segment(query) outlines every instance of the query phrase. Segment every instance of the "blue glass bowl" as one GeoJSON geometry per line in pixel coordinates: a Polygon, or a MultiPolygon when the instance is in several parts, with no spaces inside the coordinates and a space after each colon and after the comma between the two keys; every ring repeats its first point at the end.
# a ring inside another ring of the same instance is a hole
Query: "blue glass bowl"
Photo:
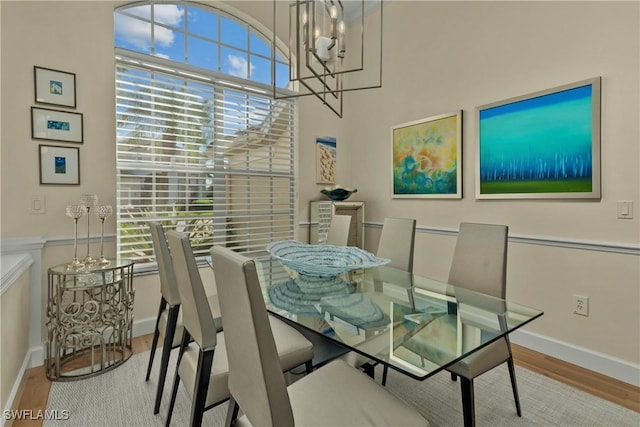
{"type": "Polygon", "coordinates": [[[387,264],[391,260],[377,257],[368,252],[356,247],[307,244],[288,240],[271,243],[266,247],[270,254],[281,262],[283,266],[295,271],[299,275],[310,276],[315,281],[323,277],[334,277],[354,269],[371,268],[387,264]]]}
{"type": "Polygon", "coordinates": [[[344,188],[336,185],[331,187],[326,187],[320,191],[323,195],[324,194],[332,200],[335,201],[342,201],[348,199],[353,193],[357,192],[357,189],[344,188]]]}

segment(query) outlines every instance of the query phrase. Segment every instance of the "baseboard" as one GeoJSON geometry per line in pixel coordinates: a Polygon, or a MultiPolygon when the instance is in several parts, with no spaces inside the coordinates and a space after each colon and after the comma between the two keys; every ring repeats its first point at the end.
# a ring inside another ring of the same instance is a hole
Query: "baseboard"
{"type": "Polygon", "coordinates": [[[26,370],[43,364],[43,347],[37,348],[38,347],[29,349],[18,372],[17,376],[6,402],[2,417],[0,417],[0,427],[10,426],[14,423],[12,419],[6,419],[5,414],[9,411],[17,409],[21,399],[27,377],[26,375],[26,370]]]}
{"type": "Polygon", "coordinates": [[[156,318],[154,317],[134,321],[133,326],[133,336],[135,337],[152,333],[154,332],[156,318]]]}
{"type": "Polygon", "coordinates": [[[640,365],[636,364],[582,347],[577,346],[538,334],[524,330],[519,330],[509,335],[513,343],[581,367],[624,382],[640,388],[640,365]]]}

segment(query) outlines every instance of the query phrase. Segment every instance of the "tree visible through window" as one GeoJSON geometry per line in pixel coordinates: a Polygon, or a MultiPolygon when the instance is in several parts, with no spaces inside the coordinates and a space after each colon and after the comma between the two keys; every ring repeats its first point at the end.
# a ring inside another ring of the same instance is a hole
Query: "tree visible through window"
{"type": "MultiPolygon", "coordinates": [[[[117,9],[115,13],[117,146],[118,257],[133,259],[140,263],[153,262],[153,252],[147,222],[160,221],[168,228],[188,233],[196,255],[205,255],[212,244],[224,245],[246,253],[261,253],[270,241],[293,238],[294,192],[294,160],[293,121],[295,104],[288,100],[275,100],[271,97],[273,57],[277,67],[289,67],[282,54],[272,55],[272,47],[262,34],[250,25],[219,10],[186,2],[174,3],[139,2],[134,5],[117,9]]],[[[289,82],[276,82],[279,88],[289,82]]]]}

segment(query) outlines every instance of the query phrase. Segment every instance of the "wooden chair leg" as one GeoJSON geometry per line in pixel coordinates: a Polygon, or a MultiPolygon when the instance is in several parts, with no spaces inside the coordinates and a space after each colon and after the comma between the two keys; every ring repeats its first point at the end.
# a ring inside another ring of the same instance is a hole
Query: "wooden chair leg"
{"type": "Polygon", "coordinates": [[[183,333],[182,341],[181,341],[178,359],[176,367],[169,408],[165,424],[165,427],[169,427],[174,407],[177,394],[178,388],[180,381],[179,371],[177,368],[180,362],[185,349],[189,342],[191,337],[186,328],[183,333]]]}
{"type": "Polygon", "coordinates": [[[460,377],[461,379],[461,389],[463,408],[464,423],[464,427],[475,427],[475,415],[474,394],[474,390],[473,379],[468,379],[464,377],[460,377]]]}
{"type": "Polygon", "coordinates": [[[375,366],[372,364],[368,362],[363,364],[362,364],[361,368],[364,372],[364,373],[370,377],[370,378],[375,379],[375,369],[374,371],[375,366]]]}
{"type": "Polygon", "coordinates": [[[383,370],[382,383],[381,381],[382,386],[386,386],[388,370],[388,366],[385,365],[383,369],[383,370]]]}
{"type": "Polygon", "coordinates": [[[204,352],[200,349],[198,360],[198,364],[196,370],[196,378],[193,393],[193,399],[191,409],[191,427],[201,427],[203,415],[205,407],[210,378],[210,374],[214,356],[214,350],[209,350],[204,352]]]}
{"type": "Polygon", "coordinates": [[[163,345],[161,363],[154,407],[154,414],[158,414],[161,403],[167,370],[173,343],[180,306],[176,305],[169,309],[165,335],[163,338],[163,345]]]}
{"type": "Polygon", "coordinates": [[[145,381],[149,380],[155,354],[158,342],[159,336],[159,324],[160,318],[162,313],[166,307],[167,303],[165,299],[162,296],[160,303],[154,331],[154,335],[151,347],[150,354],[145,381]]]}
{"type": "Polygon", "coordinates": [[[510,375],[511,383],[514,396],[514,399],[516,406],[517,413],[519,417],[522,417],[521,407],[519,399],[519,395],[517,385],[515,373],[515,369],[513,359],[511,356],[507,362],[510,375]]]}
{"type": "Polygon", "coordinates": [[[229,399],[227,416],[225,422],[225,427],[231,427],[238,415],[239,410],[239,406],[233,396],[231,395],[229,399]]]}

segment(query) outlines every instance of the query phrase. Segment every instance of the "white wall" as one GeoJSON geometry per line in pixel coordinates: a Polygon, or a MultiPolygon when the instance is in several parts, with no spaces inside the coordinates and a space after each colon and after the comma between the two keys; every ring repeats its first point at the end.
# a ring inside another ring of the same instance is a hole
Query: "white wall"
{"type": "MultiPolygon", "coordinates": [[[[637,2],[392,2],[385,2],[385,51],[382,89],[346,94],[345,117],[340,121],[315,99],[301,99],[299,114],[299,171],[298,222],[308,221],[308,201],[321,198],[315,179],[314,139],[318,135],[330,135],[338,138],[338,182],[358,188],[357,200],[367,200],[367,220],[373,226],[387,216],[413,216],[421,228],[416,244],[416,272],[445,278],[455,240],[453,236],[429,233],[430,229],[456,230],[460,220],[509,223],[512,235],[566,240],[583,240],[637,246],[640,241],[638,220],[616,220],[615,202],[620,199],[634,200],[637,214],[640,209],[639,141],[639,11],[637,2]],[[601,201],[476,201],[473,196],[474,108],[478,105],[599,75],[603,77],[603,197],[601,201]],[[390,199],[389,133],[392,125],[455,110],[464,109],[464,198],[458,201],[390,199]]],[[[73,232],[72,222],[64,215],[64,207],[84,192],[96,192],[104,203],[115,204],[113,9],[118,3],[107,1],[63,2],[52,1],[34,2],[1,1],[1,234],[3,238],[42,236],[46,241],[44,259],[52,262],[73,256],[68,241],[73,232]],[[85,143],[80,146],[81,186],[40,186],[38,180],[38,142],[30,138],[30,107],[34,105],[33,65],[77,73],[77,107],[74,111],[85,114],[85,143]],[[46,214],[30,215],[28,209],[31,196],[46,196],[46,214]]],[[[510,246],[509,296],[519,302],[545,309],[545,316],[531,325],[530,331],[634,364],[640,360],[639,332],[640,272],[637,251],[633,255],[515,243],[510,246]],[[590,295],[592,316],[585,318],[570,315],[570,296],[574,293],[590,295]]],[[[152,316],[159,293],[151,276],[136,279],[136,320],[152,316]]],[[[270,27],[270,2],[232,2],[239,9],[255,12],[254,17],[270,27]]],[[[375,249],[379,228],[367,229],[368,246],[375,249]]],[[[107,234],[115,235],[115,221],[106,221],[107,234]]],[[[307,229],[301,226],[298,236],[305,240],[307,229]]],[[[99,232],[96,221],[91,234],[99,232]]],[[[43,276],[48,265],[43,262],[43,276]]]]}
{"type": "MultiPolygon", "coordinates": [[[[639,2],[386,2],[385,6],[383,89],[347,94],[345,121],[348,125],[347,140],[351,147],[351,182],[345,183],[358,188],[358,199],[367,201],[367,221],[374,225],[389,216],[415,217],[421,230],[416,239],[415,272],[446,279],[456,236],[435,234],[428,230],[457,230],[460,221],[471,221],[509,224],[511,236],[533,238],[527,243],[510,243],[508,298],[544,310],[546,315],[532,323],[526,330],[575,346],[637,364],[640,360],[640,262],[639,258],[640,228],[639,122],[640,110],[640,35],[639,2]],[[475,106],[588,78],[602,75],[602,201],[534,200],[474,200],[475,106]],[[390,129],[393,125],[457,110],[463,110],[463,200],[406,200],[390,198],[390,129]],[[582,317],[572,314],[572,294],[590,296],[590,317],[582,317]],[[634,200],[636,219],[616,219],[616,200],[634,200]],[[573,242],[595,242],[595,246],[578,245],[578,249],[548,246],[556,241],[571,247],[573,242]],[[632,254],[602,252],[610,245],[622,252],[630,246],[632,254]]],[[[378,229],[368,230],[368,249],[376,249],[378,229]]]]}

